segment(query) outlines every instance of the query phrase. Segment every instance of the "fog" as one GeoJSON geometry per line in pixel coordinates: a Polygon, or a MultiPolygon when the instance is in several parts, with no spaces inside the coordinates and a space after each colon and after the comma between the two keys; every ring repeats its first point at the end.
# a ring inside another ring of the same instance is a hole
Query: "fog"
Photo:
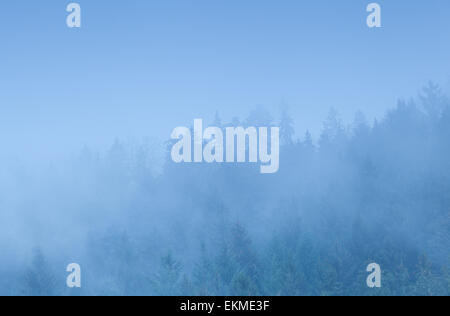
{"type": "MultiPolygon", "coordinates": [[[[344,123],[333,108],[324,120],[321,135],[298,137],[294,134],[294,120],[286,106],[278,113],[270,113],[260,106],[238,122],[246,126],[281,126],[280,170],[274,175],[261,175],[256,164],[175,164],[170,158],[171,142],[162,142],[150,138],[138,140],[117,138],[107,149],[81,147],[62,158],[32,164],[21,159],[1,161],[0,209],[1,294],[64,295],[235,295],[448,294],[450,254],[449,214],[450,180],[449,166],[450,106],[448,99],[437,85],[429,84],[414,101],[401,101],[381,118],[369,123],[360,111],[353,122],[344,123]],[[365,267],[372,262],[380,263],[384,274],[383,288],[374,290],[365,287],[365,267]],[[82,266],[83,284],[82,289],[70,289],[65,286],[66,266],[74,262],[82,266]]],[[[217,115],[213,124],[223,127],[231,125],[217,115]]]]}
{"type": "Polygon", "coordinates": [[[450,1],[378,1],[382,9],[382,28],[367,27],[367,1],[230,0],[156,1],[80,1],[82,28],[68,28],[66,2],[18,0],[2,4],[0,19],[0,295],[449,295],[450,273],[450,44],[448,40],[450,1]],[[194,119],[202,119],[205,127],[280,127],[279,172],[261,175],[259,163],[173,163],[171,131],[180,125],[191,129],[194,119]],[[375,262],[382,268],[382,288],[368,288],[366,267],[375,262]],[[66,287],[67,265],[81,265],[82,288],[66,287]]]}

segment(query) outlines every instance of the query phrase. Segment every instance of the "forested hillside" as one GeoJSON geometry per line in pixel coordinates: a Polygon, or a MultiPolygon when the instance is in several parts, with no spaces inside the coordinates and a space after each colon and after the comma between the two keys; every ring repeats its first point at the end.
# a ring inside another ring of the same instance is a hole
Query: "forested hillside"
{"type": "Polygon", "coordinates": [[[17,163],[2,174],[0,202],[0,250],[2,261],[0,268],[0,294],[43,295],[387,295],[450,295],[450,101],[436,86],[429,84],[415,100],[402,102],[375,122],[368,122],[362,113],[357,113],[352,124],[343,124],[337,111],[331,110],[320,135],[294,136],[293,120],[285,108],[278,119],[259,107],[246,118],[223,123],[218,114],[213,126],[281,126],[280,168],[277,174],[263,175],[256,164],[174,164],[170,158],[170,141],[166,145],[168,152],[161,162],[151,141],[137,143],[117,140],[106,154],[87,147],[74,159],[39,170],[17,163]],[[66,266],[74,261],[82,266],[83,284],[82,289],[70,289],[65,286],[66,266]],[[374,261],[382,267],[382,288],[368,289],[366,266],[374,261]]]}

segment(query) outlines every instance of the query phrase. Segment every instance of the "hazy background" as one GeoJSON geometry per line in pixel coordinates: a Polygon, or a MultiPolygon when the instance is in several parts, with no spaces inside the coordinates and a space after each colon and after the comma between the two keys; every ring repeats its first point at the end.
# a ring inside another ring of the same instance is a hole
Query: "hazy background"
{"type": "Polygon", "coordinates": [[[450,107],[447,95],[450,91],[450,4],[447,0],[381,1],[383,28],[370,30],[366,25],[368,1],[221,0],[165,1],[78,1],[82,9],[82,29],[68,29],[66,23],[68,0],[27,1],[17,0],[0,5],[0,294],[52,295],[73,294],[65,286],[65,266],[73,261],[82,264],[85,283],[82,294],[148,294],[291,295],[374,294],[365,288],[365,265],[376,260],[388,272],[386,289],[375,294],[449,294],[450,277],[449,167],[450,107]],[[222,126],[233,123],[282,125],[283,144],[279,174],[266,177],[259,175],[255,166],[175,165],[167,157],[167,141],[173,128],[191,125],[195,117],[222,126]]]}

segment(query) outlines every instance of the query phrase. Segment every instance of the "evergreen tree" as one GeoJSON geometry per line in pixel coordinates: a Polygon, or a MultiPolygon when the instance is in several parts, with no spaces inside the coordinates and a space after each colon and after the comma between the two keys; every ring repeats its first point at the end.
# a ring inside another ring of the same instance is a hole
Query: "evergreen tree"
{"type": "Polygon", "coordinates": [[[293,127],[294,123],[293,119],[289,116],[287,106],[283,106],[281,112],[280,130],[281,144],[290,146],[293,145],[293,139],[295,131],[293,127]]]}
{"type": "MultiPolygon", "coordinates": [[[[173,258],[173,256],[169,253],[161,258],[161,262],[159,270],[155,275],[153,281],[153,287],[156,295],[163,296],[175,296],[180,294],[181,270],[181,264],[173,258]]],[[[185,287],[187,282],[184,282],[185,287]]]]}
{"type": "Polygon", "coordinates": [[[33,255],[31,264],[25,273],[25,280],[24,285],[23,294],[29,296],[50,296],[61,295],[61,288],[57,283],[57,279],[50,265],[40,249],[35,249],[33,255]]]}

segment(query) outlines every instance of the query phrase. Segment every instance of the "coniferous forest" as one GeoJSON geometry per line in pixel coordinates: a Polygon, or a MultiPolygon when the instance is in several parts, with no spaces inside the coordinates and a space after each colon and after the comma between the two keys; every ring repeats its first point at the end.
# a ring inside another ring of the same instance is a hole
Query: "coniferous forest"
{"type": "Polygon", "coordinates": [[[263,175],[256,164],[174,164],[170,158],[170,141],[164,144],[165,154],[160,154],[158,144],[150,139],[143,141],[116,140],[106,152],[86,147],[65,162],[50,162],[42,167],[36,168],[17,161],[1,169],[0,194],[0,295],[231,295],[450,295],[450,101],[437,86],[429,83],[414,100],[403,101],[375,121],[367,120],[363,113],[357,113],[353,122],[344,124],[337,111],[331,109],[319,136],[294,129],[294,121],[287,108],[275,114],[258,107],[246,118],[235,118],[230,122],[223,122],[217,113],[213,126],[281,126],[280,168],[277,174],[263,175]],[[72,290],[66,286],[66,266],[74,262],[80,264],[82,271],[82,288],[72,290]],[[366,266],[374,261],[382,268],[382,288],[368,288],[366,266]]]}

